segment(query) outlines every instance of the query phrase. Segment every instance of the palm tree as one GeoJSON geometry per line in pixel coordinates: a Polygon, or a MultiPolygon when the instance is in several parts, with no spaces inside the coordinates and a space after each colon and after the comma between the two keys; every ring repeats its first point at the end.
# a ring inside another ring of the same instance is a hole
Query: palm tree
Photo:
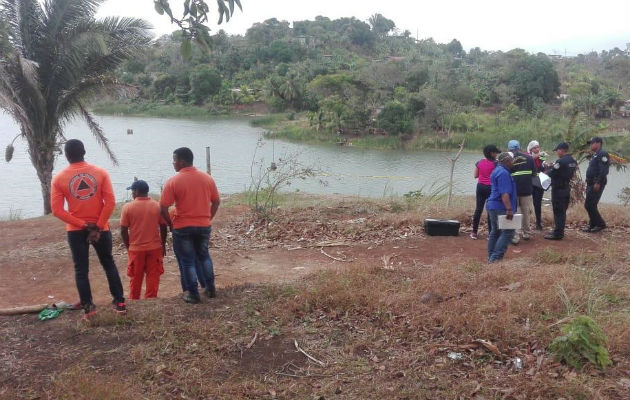
{"type": "MultiPolygon", "coordinates": [[[[45,0],[42,5],[38,0],[0,0],[0,14],[9,28],[0,34],[10,45],[10,50],[0,53],[0,107],[12,116],[20,128],[19,136],[26,140],[31,161],[37,172],[41,185],[45,214],[51,213],[50,190],[56,151],[65,139],[63,132],[64,124],[75,117],[82,117],[97,141],[107,151],[113,162],[117,163],[103,131],[85,106],[85,101],[94,95],[132,89],[118,83],[111,72],[124,61],[132,57],[150,41],[148,24],[139,19],[110,17],[100,20],[93,18],[103,0],[45,0]]],[[[9,144],[6,155],[9,162],[13,151],[9,144]]]]}

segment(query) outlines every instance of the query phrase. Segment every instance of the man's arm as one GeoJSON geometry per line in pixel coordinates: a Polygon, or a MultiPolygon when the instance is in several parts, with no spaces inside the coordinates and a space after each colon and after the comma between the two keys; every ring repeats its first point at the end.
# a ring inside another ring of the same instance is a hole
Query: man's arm
{"type": "Polygon", "coordinates": [[[169,228],[172,229],[172,222],[168,211],[169,207],[170,206],[164,206],[160,205],[160,209],[161,215],[164,220],[169,228]]]}
{"type": "Polygon", "coordinates": [[[166,255],[166,250],[167,230],[167,225],[161,223],[160,226],[160,234],[161,242],[163,253],[163,255],[166,255]]]}
{"type": "Polygon", "coordinates": [[[102,185],[102,189],[103,207],[100,214],[96,224],[98,229],[102,230],[107,226],[109,219],[114,211],[115,205],[115,198],[113,189],[111,181],[109,176],[107,172],[103,171],[104,175],[102,185]]]}
{"type": "Polygon", "coordinates": [[[214,219],[214,217],[216,214],[220,205],[220,199],[215,199],[217,200],[213,200],[211,204],[211,211],[210,209],[211,215],[211,219],[214,219]]]}
{"type": "Polygon", "coordinates": [[[211,218],[212,220],[216,214],[220,204],[220,195],[216,186],[216,184],[214,180],[210,175],[209,177],[210,191],[210,198],[211,206],[210,210],[211,218]]]}
{"type": "Polygon", "coordinates": [[[603,152],[599,158],[600,165],[598,177],[597,175],[594,180],[595,184],[594,187],[595,191],[599,191],[602,182],[607,176],[609,172],[610,159],[608,153],[603,152]]]}
{"type": "Polygon", "coordinates": [[[506,209],[506,218],[510,221],[513,217],[513,212],[511,203],[510,198],[510,194],[508,193],[504,193],[502,194],[501,195],[501,199],[503,204],[506,209]]]}
{"type": "Polygon", "coordinates": [[[120,233],[123,240],[124,244],[127,249],[129,249],[129,236],[128,227],[126,226],[121,226],[120,229],[120,233]]]}
{"type": "Polygon", "coordinates": [[[51,209],[54,216],[58,218],[64,222],[78,227],[87,228],[87,225],[85,221],[81,219],[74,216],[64,209],[64,202],[65,198],[63,193],[61,189],[57,187],[57,183],[53,180],[51,187],[51,209]]]}

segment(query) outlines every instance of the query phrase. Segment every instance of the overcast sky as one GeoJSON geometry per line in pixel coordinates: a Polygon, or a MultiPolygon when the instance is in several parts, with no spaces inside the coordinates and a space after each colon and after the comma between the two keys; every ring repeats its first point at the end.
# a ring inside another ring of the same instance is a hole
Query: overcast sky
{"type": "MultiPolygon", "coordinates": [[[[432,37],[439,43],[449,42],[454,38],[458,39],[466,49],[478,46],[485,50],[508,50],[519,47],[534,52],[556,53],[574,55],[594,50],[599,51],[618,47],[623,49],[630,40],[630,0],[531,0],[527,1],[501,0],[414,0],[241,0],[243,11],[236,11],[233,18],[219,27],[231,34],[243,34],[253,24],[273,17],[291,22],[297,20],[314,19],[318,14],[332,19],[353,16],[366,22],[370,15],[380,13],[393,20],[401,31],[407,29],[420,39],[432,37]]],[[[158,15],[154,10],[152,0],[105,0],[98,16],[119,15],[139,17],[149,21],[154,26],[156,35],[168,34],[175,29],[167,17],[158,15]]],[[[217,32],[216,0],[207,0],[212,12],[210,25],[213,32],[217,32]]],[[[173,10],[181,12],[181,0],[170,0],[173,10]]]]}

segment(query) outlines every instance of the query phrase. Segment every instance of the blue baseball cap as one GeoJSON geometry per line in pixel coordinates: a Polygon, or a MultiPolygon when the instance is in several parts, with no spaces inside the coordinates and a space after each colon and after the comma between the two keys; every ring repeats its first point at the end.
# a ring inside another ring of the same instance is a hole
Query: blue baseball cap
{"type": "Polygon", "coordinates": [[[512,151],[513,150],[519,150],[521,147],[520,142],[517,140],[510,140],[508,143],[508,150],[512,151]]]}
{"type": "Polygon", "coordinates": [[[142,180],[136,180],[130,185],[132,186],[127,187],[127,190],[136,190],[142,193],[148,193],[149,191],[149,186],[146,181],[142,180]]]}

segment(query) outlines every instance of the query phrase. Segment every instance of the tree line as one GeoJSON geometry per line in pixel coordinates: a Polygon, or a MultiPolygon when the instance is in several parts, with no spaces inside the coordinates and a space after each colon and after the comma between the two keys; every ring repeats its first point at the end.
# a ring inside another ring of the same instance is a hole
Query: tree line
{"type": "Polygon", "coordinates": [[[481,109],[515,109],[533,116],[540,115],[563,94],[562,112],[570,114],[578,110],[594,115],[614,113],[629,95],[624,75],[630,66],[628,53],[617,49],[570,58],[552,58],[543,53],[531,54],[521,49],[506,51],[486,51],[476,47],[466,52],[456,38],[448,43],[437,43],[432,39],[415,40],[408,31],[400,32],[393,21],[376,13],[366,22],[353,18],[331,19],[324,17],[290,23],[273,18],[251,26],[244,35],[229,36],[222,30],[209,37],[209,52],[194,46],[189,57],[181,52],[182,35],[180,31],[160,38],[142,54],[124,64],[116,73],[119,81],[140,87],[140,101],[168,104],[197,104],[216,110],[263,101],[272,111],[305,111],[315,129],[351,129],[364,133],[377,129],[395,135],[425,130],[450,131],[468,113],[481,109]]]}

